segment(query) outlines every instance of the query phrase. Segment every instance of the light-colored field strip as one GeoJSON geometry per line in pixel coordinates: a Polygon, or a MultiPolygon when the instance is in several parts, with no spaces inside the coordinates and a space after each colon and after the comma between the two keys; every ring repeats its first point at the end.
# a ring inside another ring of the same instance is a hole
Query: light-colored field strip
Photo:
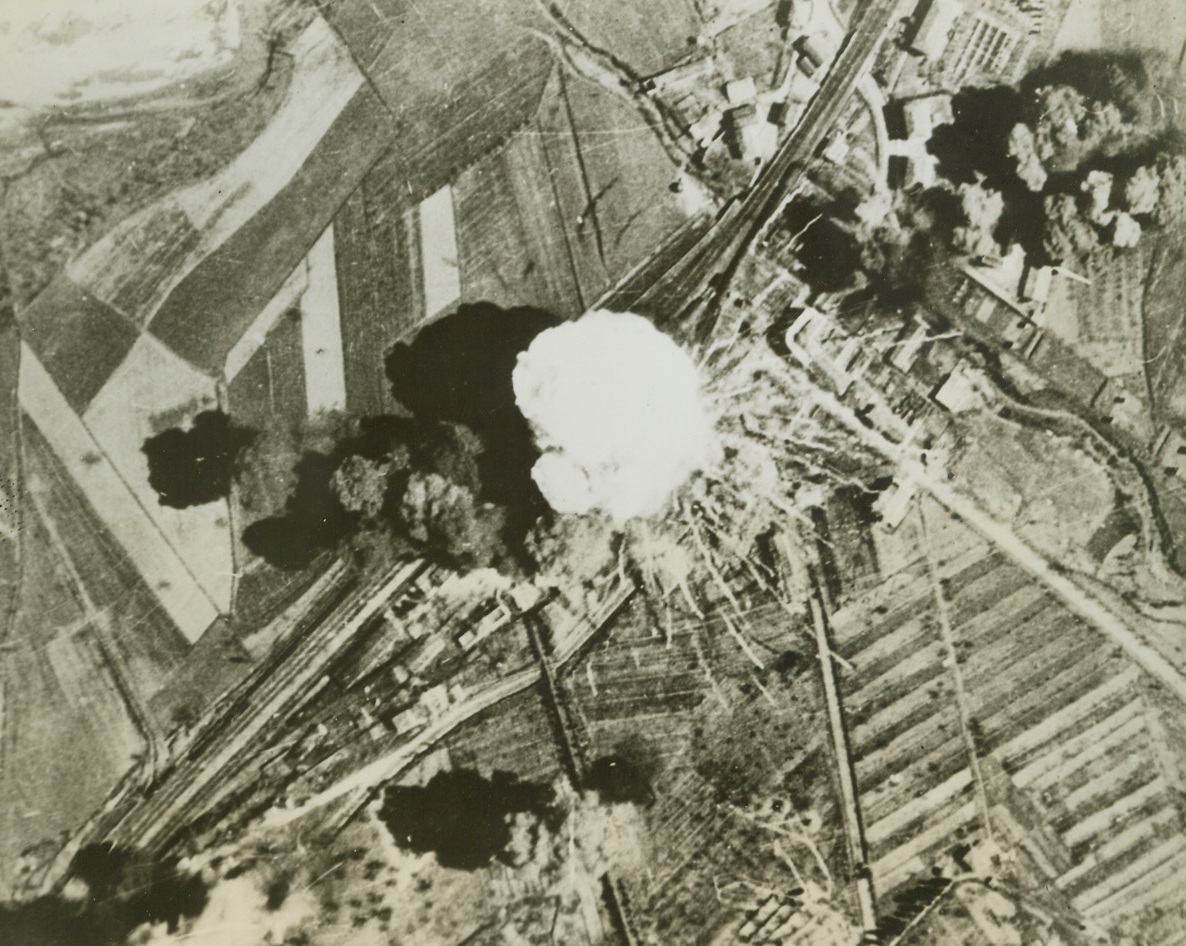
{"type": "Polygon", "coordinates": [[[1186,860],[1186,838],[1176,834],[1120,871],[1113,873],[1099,885],[1073,898],[1072,902],[1076,909],[1093,913],[1106,913],[1126,900],[1134,887],[1154,881],[1160,871],[1165,871],[1168,867],[1171,873],[1186,860]]]}
{"type": "Polygon", "coordinates": [[[1113,823],[1149,802],[1157,798],[1165,792],[1167,785],[1161,777],[1157,776],[1147,784],[1091,815],[1070,828],[1063,836],[1064,845],[1073,847],[1109,829],[1113,823]]]}
{"type": "Polygon", "coordinates": [[[145,743],[119,696],[119,689],[93,638],[94,631],[87,626],[73,631],[58,632],[49,642],[45,652],[59,685],[58,689],[69,705],[72,712],[82,719],[95,737],[96,749],[111,762],[112,771],[118,772],[129,764],[133,756],[144,749],[145,743]]]}
{"type": "Polygon", "coordinates": [[[1152,840],[1172,831],[1178,819],[1178,813],[1172,807],[1166,807],[1126,829],[1090,853],[1074,867],[1056,879],[1056,885],[1060,890],[1072,887],[1092,870],[1117,858],[1146,841],[1152,840]]]}
{"type": "Polygon", "coordinates": [[[1157,770],[1143,752],[1137,752],[1115,761],[1112,766],[1092,778],[1083,785],[1067,794],[1063,800],[1068,809],[1073,812],[1081,808],[1091,809],[1091,803],[1107,797],[1109,792],[1143,770],[1149,775],[1157,770]]]}
{"type": "Polygon", "coordinates": [[[80,419],[76,416],[29,346],[22,342],[19,393],[21,405],[35,423],[95,511],[124,550],[174,623],[188,640],[196,642],[218,615],[218,609],[196,580],[145,511],[80,419]]]}
{"type": "MultiPolygon", "coordinates": [[[[1179,906],[1182,900],[1183,878],[1186,874],[1186,853],[1162,865],[1136,881],[1129,887],[1115,895],[1102,905],[1091,908],[1085,912],[1093,918],[1115,918],[1135,915],[1155,905],[1163,909],[1167,906],[1179,906]]],[[[1157,943],[1157,938],[1149,937],[1146,942],[1157,943]]]]}
{"type": "Polygon", "coordinates": [[[107,234],[67,268],[70,277],[106,299],[101,287],[110,285],[114,274],[142,265],[143,252],[130,236],[153,228],[152,218],[164,219],[180,210],[201,235],[192,248],[171,263],[172,272],[162,274],[144,313],[131,313],[139,320],[154,312],[189,272],[275,197],[291,180],[364,81],[348,51],[322,17],[317,16],[295,41],[290,51],[295,67],[285,99],[265,129],[229,166],[205,181],[184,189],[130,217],[107,234]]]}
{"type": "Polygon", "coordinates": [[[1054,744],[1040,757],[1014,774],[1011,779],[1019,787],[1042,791],[1062,781],[1073,771],[1119,744],[1133,737],[1145,727],[1139,701],[1133,700],[1080,735],[1061,743],[1054,744]]]}
{"type": "Polygon", "coordinates": [[[970,786],[972,781],[971,771],[967,768],[963,768],[953,776],[931,789],[919,798],[901,806],[871,826],[867,831],[867,839],[870,844],[876,844],[893,834],[939,809],[951,799],[970,786]]]}
{"type": "Polygon", "coordinates": [[[302,261],[260,313],[250,327],[238,340],[228,353],[224,371],[226,382],[232,381],[266,342],[269,331],[282,315],[299,304],[308,284],[308,269],[306,263],[302,261]]]}
{"type": "Polygon", "coordinates": [[[229,611],[234,567],[227,501],[222,500],[182,509],[162,505],[148,479],[148,463],[141,446],[164,426],[172,426],[218,406],[216,384],[149,334],[140,336],[124,361],[92,401],[82,420],[151,520],[213,603],[222,611],[229,611]]]}
{"type": "Polygon", "coordinates": [[[878,859],[872,866],[873,876],[878,889],[884,891],[891,890],[909,877],[924,870],[926,866],[922,859],[925,854],[936,845],[951,837],[955,831],[976,819],[978,812],[976,801],[970,800],[939,820],[935,821],[904,844],[878,859]]]}
{"type": "Polygon", "coordinates": [[[1139,674],[1135,667],[1129,666],[1100,686],[1087,693],[1069,705],[1048,716],[1038,725],[1023,732],[998,749],[995,754],[1000,758],[1009,759],[1023,755],[1059,738],[1061,733],[1088,715],[1095,706],[1111,697],[1119,694],[1133,685],[1139,674]]]}
{"type": "Polygon", "coordinates": [[[325,412],[345,410],[346,404],[345,375],[333,228],[329,226],[306,257],[308,287],[301,300],[302,326],[302,344],[304,360],[307,409],[310,416],[325,412]]]}
{"type": "Polygon", "coordinates": [[[457,301],[461,294],[461,287],[452,188],[445,186],[420,203],[419,210],[425,316],[431,318],[457,301]]]}
{"type": "Polygon", "coordinates": [[[294,41],[290,51],[295,67],[284,101],[264,130],[227,168],[206,181],[177,193],[178,202],[203,233],[203,244],[211,248],[221,244],[290,181],[364,81],[348,50],[324,19],[317,15],[294,41]]]}

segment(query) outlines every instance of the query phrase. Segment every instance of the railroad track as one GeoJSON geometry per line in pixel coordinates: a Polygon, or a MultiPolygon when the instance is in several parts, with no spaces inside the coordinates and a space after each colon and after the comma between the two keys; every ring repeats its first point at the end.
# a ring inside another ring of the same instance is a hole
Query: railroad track
{"type": "Polygon", "coordinates": [[[724,209],[716,223],[696,244],[638,298],[638,308],[654,313],[661,321],[676,320],[703,305],[714,306],[749,246],[780,206],[784,194],[800,180],[806,164],[832,129],[868,67],[892,20],[900,0],[871,0],[856,26],[849,32],[820,86],[801,117],[744,196],[724,209]]]}
{"type": "Polygon", "coordinates": [[[170,770],[136,807],[107,833],[107,840],[154,851],[166,847],[173,836],[217,799],[230,775],[253,762],[252,749],[319,689],[319,682],[335,659],[357,632],[426,568],[428,564],[419,560],[396,567],[361,592],[343,615],[327,616],[341,599],[322,605],[322,616],[302,633],[294,633],[268,659],[266,665],[241,684],[170,770]]]}

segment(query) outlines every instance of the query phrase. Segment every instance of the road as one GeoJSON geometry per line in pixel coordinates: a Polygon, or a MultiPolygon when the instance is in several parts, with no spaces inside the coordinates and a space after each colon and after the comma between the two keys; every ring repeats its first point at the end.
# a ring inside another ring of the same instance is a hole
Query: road
{"type": "Polygon", "coordinates": [[[637,307],[663,321],[674,320],[685,314],[706,296],[715,298],[758,233],[779,206],[783,195],[796,185],[810,159],[841,116],[850,97],[870,67],[872,59],[893,18],[900,0],[870,0],[799,120],[746,193],[723,211],[716,223],[701,240],[639,298],[637,307]]]}
{"type": "Polygon", "coordinates": [[[1019,567],[1047,587],[1067,608],[1103,633],[1124,651],[1130,659],[1186,703],[1186,676],[1173,664],[1131,630],[1131,625],[1140,625],[1142,616],[1117,613],[1117,602],[1110,603],[1083,587],[1014,532],[1010,526],[987,513],[974,499],[961,493],[947,480],[945,472],[930,468],[909,446],[893,440],[858,417],[855,410],[830,391],[817,386],[813,394],[815,403],[847,429],[857,441],[892,461],[900,476],[927,493],[993,545],[1019,567]]]}
{"type": "Polygon", "coordinates": [[[841,796],[841,807],[850,859],[854,867],[855,888],[862,927],[867,935],[874,935],[879,926],[875,898],[868,866],[868,855],[855,772],[836,677],[822,595],[817,587],[808,599],[816,638],[817,649],[841,796]]]}

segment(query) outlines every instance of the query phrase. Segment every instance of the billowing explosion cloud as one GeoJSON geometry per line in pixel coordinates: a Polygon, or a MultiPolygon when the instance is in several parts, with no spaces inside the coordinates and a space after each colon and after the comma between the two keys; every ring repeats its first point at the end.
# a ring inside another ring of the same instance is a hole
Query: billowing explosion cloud
{"type": "Polygon", "coordinates": [[[533,468],[533,476],[548,503],[559,513],[605,512],[617,522],[656,514],[691,474],[711,463],[716,453],[716,437],[702,394],[698,370],[688,354],[647,320],[635,314],[593,310],[577,320],[541,332],[519,357],[512,378],[517,405],[531,426],[542,455],[533,468]]]}

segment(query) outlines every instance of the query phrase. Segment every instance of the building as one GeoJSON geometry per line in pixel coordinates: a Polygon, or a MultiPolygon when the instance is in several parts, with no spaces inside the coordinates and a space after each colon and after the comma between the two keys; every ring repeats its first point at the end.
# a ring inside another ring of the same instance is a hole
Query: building
{"type": "Polygon", "coordinates": [[[1012,80],[1019,76],[1033,48],[1030,36],[1042,29],[1045,0],[988,0],[982,3],[972,3],[965,0],[921,0],[913,14],[904,39],[912,53],[930,62],[934,83],[941,87],[954,89],[965,85],[1012,80]]]}
{"type": "Polygon", "coordinates": [[[890,186],[897,187],[923,186],[929,187],[935,184],[937,159],[927,150],[927,144],[937,127],[954,122],[950,94],[940,93],[891,103],[887,108],[887,128],[891,129],[888,145],[890,186]]]}

